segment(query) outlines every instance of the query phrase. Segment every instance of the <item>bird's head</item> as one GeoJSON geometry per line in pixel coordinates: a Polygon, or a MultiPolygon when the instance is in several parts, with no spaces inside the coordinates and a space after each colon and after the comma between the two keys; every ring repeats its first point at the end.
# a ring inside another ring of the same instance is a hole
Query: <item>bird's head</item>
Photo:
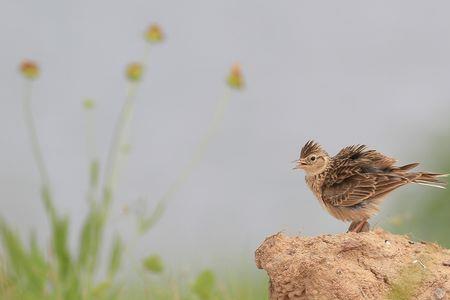
{"type": "Polygon", "coordinates": [[[295,161],[296,165],[293,169],[302,169],[309,175],[314,175],[322,173],[328,165],[330,158],[326,151],[323,150],[319,144],[311,140],[310,139],[303,147],[300,154],[300,158],[295,161]]]}

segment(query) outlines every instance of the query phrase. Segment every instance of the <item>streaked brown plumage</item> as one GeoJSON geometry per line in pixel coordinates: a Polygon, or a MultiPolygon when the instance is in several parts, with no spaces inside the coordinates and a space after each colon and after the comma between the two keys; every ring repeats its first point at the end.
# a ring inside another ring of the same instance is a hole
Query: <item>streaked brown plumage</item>
{"type": "Polygon", "coordinates": [[[408,183],[414,183],[436,187],[445,188],[446,183],[438,179],[449,174],[444,174],[424,172],[411,172],[410,170],[416,167],[419,163],[413,163],[399,167],[394,165],[396,160],[374,150],[369,150],[363,145],[356,145],[345,147],[336,155],[332,158],[318,143],[309,140],[302,149],[295,169],[303,169],[306,173],[306,182],[321,204],[332,216],[343,221],[352,221],[349,231],[367,231],[369,227],[367,220],[379,211],[379,205],[390,192],[408,183]]]}

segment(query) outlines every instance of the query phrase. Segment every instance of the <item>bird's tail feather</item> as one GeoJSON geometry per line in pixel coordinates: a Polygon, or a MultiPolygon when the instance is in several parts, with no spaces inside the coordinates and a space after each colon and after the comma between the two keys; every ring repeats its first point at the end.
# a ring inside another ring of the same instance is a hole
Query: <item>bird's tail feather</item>
{"type": "Polygon", "coordinates": [[[439,188],[446,189],[447,182],[445,182],[441,180],[438,179],[441,178],[449,176],[449,174],[430,173],[426,172],[421,172],[419,173],[414,173],[415,177],[412,181],[413,182],[422,185],[430,186],[439,188]]]}

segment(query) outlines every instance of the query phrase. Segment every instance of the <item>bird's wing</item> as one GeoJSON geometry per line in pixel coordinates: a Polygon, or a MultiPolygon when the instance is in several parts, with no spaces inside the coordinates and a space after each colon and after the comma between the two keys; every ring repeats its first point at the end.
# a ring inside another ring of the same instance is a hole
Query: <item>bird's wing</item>
{"type": "Polygon", "coordinates": [[[379,152],[374,150],[370,150],[364,145],[354,145],[343,148],[336,156],[333,157],[333,161],[338,164],[333,168],[340,168],[346,166],[356,166],[381,170],[393,167],[396,161],[395,159],[387,156],[379,152]]]}
{"type": "Polygon", "coordinates": [[[334,206],[351,206],[356,205],[366,200],[380,198],[393,190],[409,182],[408,178],[394,174],[386,174],[378,173],[364,174],[358,173],[353,175],[340,180],[340,181],[333,184],[324,185],[322,191],[322,200],[334,206]]]}
{"type": "Polygon", "coordinates": [[[329,171],[325,179],[322,189],[322,199],[326,202],[338,206],[350,206],[355,205],[365,200],[377,198],[408,182],[408,179],[399,174],[391,173],[392,169],[396,160],[386,156],[374,150],[367,150],[365,145],[353,145],[342,149],[332,160],[329,171]]]}
{"type": "Polygon", "coordinates": [[[389,173],[389,172],[399,168],[394,166],[396,159],[386,156],[381,153],[374,150],[367,150],[365,145],[354,145],[343,148],[336,156],[334,156],[331,160],[330,166],[326,181],[332,183],[336,183],[358,173],[389,173]]]}

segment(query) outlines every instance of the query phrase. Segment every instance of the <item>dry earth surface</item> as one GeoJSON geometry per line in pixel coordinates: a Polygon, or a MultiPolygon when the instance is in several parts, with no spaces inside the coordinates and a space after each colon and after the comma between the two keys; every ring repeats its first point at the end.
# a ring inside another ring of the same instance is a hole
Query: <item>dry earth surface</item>
{"type": "Polygon", "coordinates": [[[446,299],[450,299],[450,251],[432,243],[410,241],[408,236],[395,235],[377,228],[377,230],[364,233],[346,233],[334,235],[326,235],[314,237],[289,237],[281,233],[268,237],[256,251],[255,256],[257,267],[266,271],[270,280],[270,300],[303,299],[446,299]]]}

